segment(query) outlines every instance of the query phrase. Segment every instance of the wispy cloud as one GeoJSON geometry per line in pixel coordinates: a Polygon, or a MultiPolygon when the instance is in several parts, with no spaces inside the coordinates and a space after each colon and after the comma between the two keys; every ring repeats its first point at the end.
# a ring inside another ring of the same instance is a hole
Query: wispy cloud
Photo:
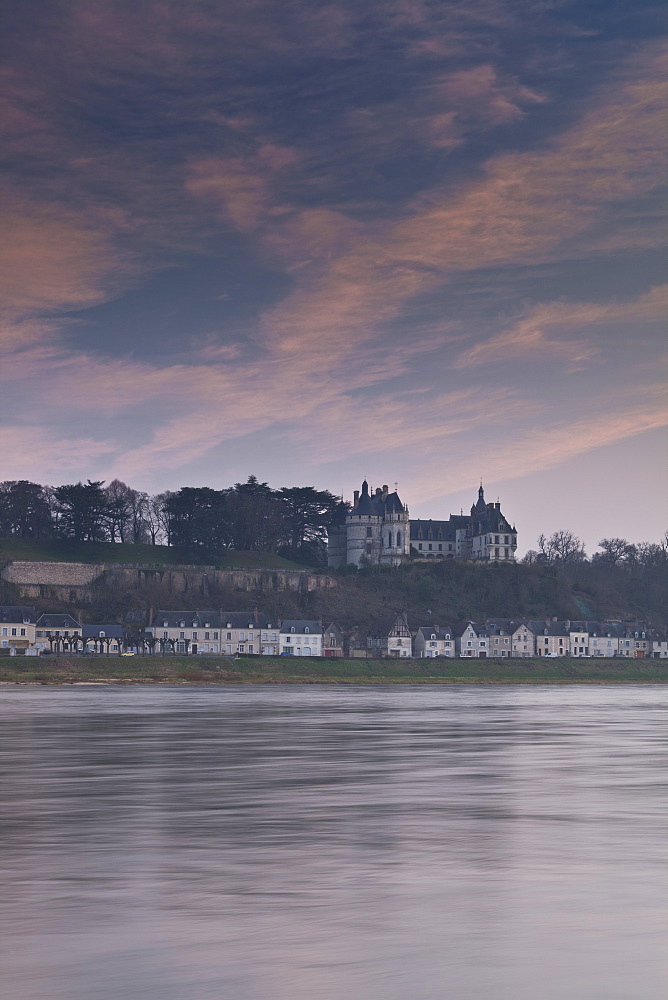
{"type": "Polygon", "coordinates": [[[653,289],[645,295],[631,302],[589,303],[544,303],[530,308],[522,318],[513,323],[511,327],[488,341],[479,342],[453,360],[453,368],[469,368],[500,361],[522,359],[528,362],[532,357],[561,359],[572,369],[594,359],[605,345],[580,336],[604,325],[664,320],[668,314],[668,284],[653,289]],[[580,334],[579,338],[572,338],[573,330],[580,334]]]}

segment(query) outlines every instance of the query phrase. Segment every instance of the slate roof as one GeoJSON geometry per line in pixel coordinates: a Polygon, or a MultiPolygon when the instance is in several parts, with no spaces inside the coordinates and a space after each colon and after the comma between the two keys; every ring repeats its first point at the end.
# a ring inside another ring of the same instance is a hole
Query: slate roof
{"type": "Polygon", "coordinates": [[[278,624],[278,620],[273,622],[263,613],[257,613],[257,621],[255,611],[247,612],[223,612],[220,620],[222,628],[241,629],[245,629],[252,628],[256,629],[269,628],[276,628],[278,624]]]}
{"type": "MultiPolygon", "coordinates": [[[[466,525],[456,525],[451,517],[450,521],[434,520],[424,520],[418,519],[410,521],[410,535],[411,541],[455,541],[457,527],[461,527],[466,525]]],[[[468,522],[469,518],[457,516],[457,520],[468,522]]]]}
{"type": "Polygon", "coordinates": [[[34,607],[30,606],[0,606],[0,622],[16,624],[34,623],[36,619],[36,611],[34,607]]]}
{"type": "Polygon", "coordinates": [[[104,638],[121,639],[124,637],[124,630],[122,626],[118,625],[82,625],[82,638],[96,638],[100,636],[100,633],[104,633],[104,638]]]}
{"type": "Polygon", "coordinates": [[[207,627],[206,622],[210,627],[219,628],[221,621],[219,611],[207,609],[199,611],[175,611],[159,610],[154,617],[152,628],[196,628],[207,627]]]}
{"type": "Polygon", "coordinates": [[[449,627],[422,626],[416,631],[426,640],[430,640],[434,635],[437,640],[448,640],[454,638],[454,630],[449,627]]]}
{"type": "Polygon", "coordinates": [[[72,628],[79,629],[81,628],[80,624],[70,614],[55,614],[45,613],[40,616],[36,624],[39,629],[68,629],[72,628]]]}
{"type": "Polygon", "coordinates": [[[396,491],[387,495],[384,499],[382,493],[370,493],[368,482],[364,479],[358,504],[349,512],[353,516],[375,516],[383,518],[389,513],[400,513],[404,512],[404,507],[396,491]]]}
{"type": "Polygon", "coordinates": [[[287,619],[282,622],[280,630],[281,634],[292,633],[293,628],[296,634],[322,634],[322,626],[318,620],[309,620],[287,619]]]}
{"type": "Polygon", "coordinates": [[[407,619],[405,613],[397,613],[384,616],[377,620],[369,633],[370,637],[377,637],[387,638],[399,625],[400,634],[410,634],[408,627],[407,619]]]}

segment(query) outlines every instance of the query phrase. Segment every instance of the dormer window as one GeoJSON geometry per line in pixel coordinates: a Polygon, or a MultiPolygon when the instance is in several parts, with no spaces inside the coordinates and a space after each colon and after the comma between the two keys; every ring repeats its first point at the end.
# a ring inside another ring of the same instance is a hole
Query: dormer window
{"type": "Polygon", "coordinates": [[[436,635],[432,633],[430,638],[433,640],[437,639],[436,638],[436,635]]]}
{"type": "Polygon", "coordinates": [[[185,620],[181,620],[179,624],[181,628],[185,627],[185,620]]]}
{"type": "Polygon", "coordinates": [[[294,626],[293,625],[290,629],[291,634],[292,633],[295,633],[296,630],[294,626]]]}
{"type": "Polygon", "coordinates": [[[163,622],[163,628],[169,627],[168,626],[168,622],[169,621],[165,620],[163,622]]]}
{"type": "Polygon", "coordinates": [[[309,627],[305,627],[304,630],[305,633],[309,633],[310,630],[309,627]]]}

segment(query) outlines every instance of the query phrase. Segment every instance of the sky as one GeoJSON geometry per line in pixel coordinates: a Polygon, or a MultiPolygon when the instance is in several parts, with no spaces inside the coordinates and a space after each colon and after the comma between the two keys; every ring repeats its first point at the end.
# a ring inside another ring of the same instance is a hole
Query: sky
{"type": "Polygon", "coordinates": [[[668,527],[666,455],[666,277],[661,184],[665,175],[665,38],[661,4],[640,0],[335,0],[95,0],[10,0],[5,14],[0,103],[1,478],[53,483],[118,479],[153,493],[188,485],[222,488],[253,475],[273,486],[311,485],[350,498],[362,480],[395,486],[414,517],[446,518],[475,502],[479,482],[518,528],[520,554],[557,529],[573,530],[592,553],[603,536],[657,542],[668,527]]]}

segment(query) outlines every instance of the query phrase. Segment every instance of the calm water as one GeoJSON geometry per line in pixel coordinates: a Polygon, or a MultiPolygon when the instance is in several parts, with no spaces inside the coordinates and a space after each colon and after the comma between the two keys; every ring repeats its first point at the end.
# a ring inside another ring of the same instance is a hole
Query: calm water
{"type": "Polygon", "coordinates": [[[667,882],[666,790],[668,690],[660,687],[530,688],[263,688],[0,688],[0,934],[2,1000],[339,1000],[664,1000],[668,987],[665,965],[667,882]]]}

